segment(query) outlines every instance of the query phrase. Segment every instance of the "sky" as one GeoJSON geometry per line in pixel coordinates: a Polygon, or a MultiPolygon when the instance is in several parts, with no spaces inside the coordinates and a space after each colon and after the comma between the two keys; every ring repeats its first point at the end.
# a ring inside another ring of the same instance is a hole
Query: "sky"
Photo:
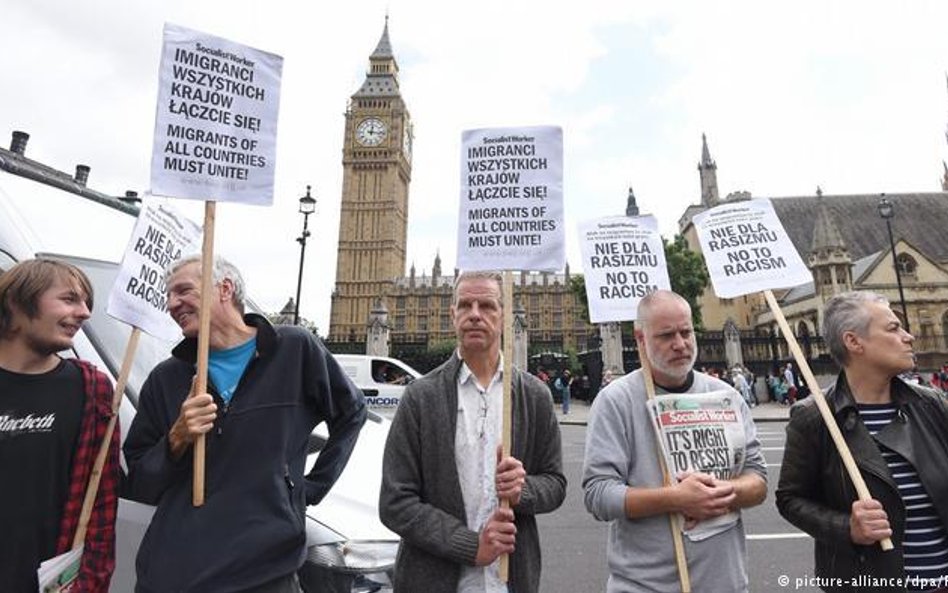
{"type": "MultiPolygon", "coordinates": [[[[3,0],[0,33],[6,55],[0,62],[0,143],[6,146],[14,129],[31,134],[26,156],[71,173],[78,162],[91,166],[89,186],[114,195],[148,192],[163,24],[168,21],[283,56],[284,61],[278,129],[274,203],[270,207],[218,204],[215,249],[242,268],[252,297],[267,311],[278,311],[296,291],[302,221],[297,202],[310,184],[318,207],[310,220],[300,312],[326,333],[335,268],[341,194],[344,114],[349,97],[359,89],[388,14],[390,39],[400,70],[400,88],[412,117],[415,133],[406,265],[428,274],[437,252],[447,273],[456,260],[460,138],[462,129],[557,124],[564,133],[564,201],[568,260],[574,272],[581,268],[575,226],[584,219],[623,214],[630,185],[642,212],[656,215],[663,234],[672,237],[684,208],[701,200],[697,167],[704,132],[717,165],[720,194],[746,190],[756,197],[812,196],[820,185],[825,195],[938,191],[947,144],[948,3],[933,1],[905,3],[865,1],[719,2],[481,0],[476,3],[412,0],[321,2],[223,0],[134,2],[111,0],[3,0]]],[[[176,203],[198,222],[203,216],[200,203],[178,199],[176,203]]]]}

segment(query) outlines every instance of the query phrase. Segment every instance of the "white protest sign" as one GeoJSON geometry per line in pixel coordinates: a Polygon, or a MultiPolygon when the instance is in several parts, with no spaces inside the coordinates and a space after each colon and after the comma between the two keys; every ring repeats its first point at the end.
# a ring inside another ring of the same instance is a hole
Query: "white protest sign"
{"type": "Polygon", "coordinates": [[[143,204],[114,284],[108,298],[107,314],[166,341],[176,340],[181,337],[180,329],[167,313],[167,293],[164,278],[164,271],[168,264],[180,258],[182,253],[190,246],[197,245],[201,234],[201,227],[185,217],[170,205],[153,200],[146,200],[143,204]]]}
{"type": "Polygon", "coordinates": [[[210,35],[166,23],[159,77],[159,87],[151,170],[151,190],[153,194],[174,197],[268,205],[273,201],[277,122],[282,64],[281,57],[210,35]]]}
{"type": "Polygon", "coordinates": [[[771,289],[792,287],[812,281],[812,274],[803,262],[777,216],[770,201],[765,198],[720,205],[697,215],[693,219],[715,293],[719,298],[730,298],[771,289]]]}
{"type": "Polygon", "coordinates": [[[635,320],[639,301],[649,293],[661,289],[670,289],[670,285],[663,244],[655,217],[649,215],[640,217],[610,217],[587,221],[580,224],[578,228],[590,320],[594,323],[635,320]]]}
{"type": "Polygon", "coordinates": [[[458,228],[458,266],[463,270],[525,270],[556,271],[565,266],[563,215],[562,168],[563,159],[562,128],[544,126],[539,127],[505,128],[467,130],[462,133],[461,159],[460,210],[458,228]]]}

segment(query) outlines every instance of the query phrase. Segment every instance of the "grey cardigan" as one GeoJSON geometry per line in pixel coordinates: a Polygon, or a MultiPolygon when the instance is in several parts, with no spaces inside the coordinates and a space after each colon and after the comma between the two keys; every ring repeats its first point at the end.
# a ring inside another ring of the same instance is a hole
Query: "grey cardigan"
{"type": "MultiPolygon", "coordinates": [[[[395,568],[394,588],[397,593],[456,593],[461,565],[474,566],[478,544],[478,533],[467,528],[464,504],[455,462],[454,447],[458,405],[457,382],[461,362],[456,353],[444,364],[408,386],[398,407],[385,447],[379,511],[382,522],[402,537],[395,568]]],[[[535,514],[555,511],[565,499],[566,479],[562,469],[561,439],[549,389],[533,376],[514,369],[512,408],[512,455],[523,463],[527,476],[520,503],[514,508],[517,528],[516,547],[510,561],[510,583],[516,593],[535,593],[539,587],[541,563],[539,539],[535,514]]]]}

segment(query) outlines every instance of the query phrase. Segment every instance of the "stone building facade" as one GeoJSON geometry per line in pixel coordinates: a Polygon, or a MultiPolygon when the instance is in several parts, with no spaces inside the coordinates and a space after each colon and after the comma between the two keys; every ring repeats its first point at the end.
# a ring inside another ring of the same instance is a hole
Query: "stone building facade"
{"type": "Polygon", "coordinates": [[[391,48],[387,20],[382,35],[369,60],[369,69],[362,85],[352,96],[346,109],[343,151],[343,179],[336,277],[332,298],[328,339],[332,342],[365,342],[367,323],[373,305],[392,291],[397,278],[404,275],[405,266],[413,133],[410,115],[399,89],[398,66],[391,48]]]}
{"type": "MultiPolygon", "coordinates": [[[[844,195],[826,195],[818,188],[813,196],[772,197],[774,208],[794,245],[813,274],[813,282],[774,293],[782,310],[797,337],[807,344],[820,333],[824,303],[835,294],[849,290],[871,290],[888,298],[896,314],[915,336],[920,369],[932,369],[948,361],[948,242],[943,238],[948,225],[948,192],[844,195]],[[885,219],[881,217],[878,206],[883,197],[893,205],[894,213],[891,222],[896,255],[893,261],[885,219]],[[907,316],[903,315],[894,262],[898,262],[907,316]]],[[[779,328],[773,314],[759,293],[732,299],[719,299],[709,286],[700,299],[705,330],[722,331],[728,323],[761,336],[779,335],[779,328]]],[[[715,163],[703,137],[702,157],[698,167],[702,191],[700,204],[689,206],[679,221],[679,228],[693,250],[699,249],[692,216],[721,203],[751,199],[749,192],[730,193],[723,201],[718,198],[715,163]]],[[[785,342],[779,339],[776,358],[789,358],[785,342]]],[[[815,358],[826,353],[815,343],[809,354],[815,358]]]]}
{"type": "MultiPolygon", "coordinates": [[[[327,342],[335,351],[364,351],[369,329],[378,325],[371,312],[378,305],[387,310],[387,324],[393,351],[398,352],[399,346],[428,347],[455,340],[450,317],[450,303],[457,270],[443,275],[440,256],[436,257],[429,272],[417,272],[414,263],[405,276],[412,141],[411,118],[399,87],[398,66],[391,47],[387,20],[381,37],[369,60],[369,69],[362,85],[352,96],[347,107],[343,149],[343,180],[336,280],[333,293],[327,342]]],[[[581,351],[598,331],[586,322],[570,288],[569,266],[562,273],[514,273],[514,304],[524,309],[530,351],[575,349],[581,351]]]]}

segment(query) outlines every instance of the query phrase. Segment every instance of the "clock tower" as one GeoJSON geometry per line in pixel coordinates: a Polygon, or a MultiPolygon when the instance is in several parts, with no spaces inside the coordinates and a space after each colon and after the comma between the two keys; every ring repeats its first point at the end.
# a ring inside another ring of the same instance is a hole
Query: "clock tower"
{"type": "Polygon", "coordinates": [[[397,278],[405,275],[409,185],[411,173],[412,128],[409,113],[399,91],[398,66],[390,47],[387,16],[380,40],[369,59],[369,69],[362,85],[351,98],[346,111],[343,151],[343,179],[335,290],[333,290],[328,341],[364,343],[369,315],[376,300],[389,294],[397,278]]]}

